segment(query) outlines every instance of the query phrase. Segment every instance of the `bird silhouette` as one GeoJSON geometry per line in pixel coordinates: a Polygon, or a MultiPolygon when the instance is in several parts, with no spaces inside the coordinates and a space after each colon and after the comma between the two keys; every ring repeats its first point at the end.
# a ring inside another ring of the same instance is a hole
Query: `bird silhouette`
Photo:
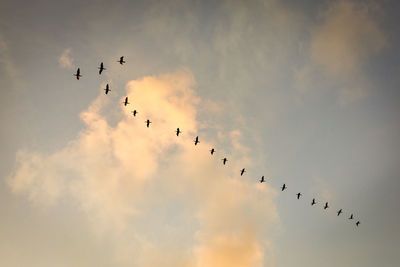
{"type": "Polygon", "coordinates": [[[246,173],[245,168],[243,168],[240,173],[240,174],[242,177],[245,171],[246,173]]]}
{"type": "Polygon", "coordinates": [[[105,94],[109,94],[107,93],[112,90],[109,88],[109,84],[106,84],[106,88],[103,90],[105,90],[105,94]]]}
{"type": "Polygon", "coordinates": [[[215,152],[215,149],[213,147],[210,151],[210,152],[212,156],[215,152]]]}
{"type": "Polygon", "coordinates": [[[148,119],[145,121],[147,128],[149,128],[150,124],[151,123],[153,123],[148,119]]]}
{"type": "Polygon", "coordinates": [[[225,165],[227,161],[228,161],[226,157],[222,159],[223,163],[223,165],[225,165]]]}
{"type": "Polygon", "coordinates": [[[135,110],[132,111],[133,116],[135,116],[139,113],[135,110]]]}
{"type": "Polygon", "coordinates": [[[349,218],[351,221],[353,218],[353,214],[351,214],[349,218]]]}
{"type": "Polygon", "coordinates": [[[312,204],[312,206],[316,204],[315,198],[313,198],[312,201],[311,206],[312,204]]]}
{"type": "Polygon", "coordinates": [[[261,183],[265,182],[264,177],[263,175],[260,180],[260,184],[261,183]]]}
{"type": "Polygon", "coordinates": [[[80,74],[80,68],[78,68],[76,74],[72,74],[75,76],[76,76],[77,80],[81,79],[79,78],[83,76],[80,74]]]}
{"type": "Polygon", "coordinates": [[[177,135],[178,137],[181,132],[179,128],[177,128],[176,133],[176,137],[177,135]]]}
{"type": "Polygon", "coordinates": [[[124,103],[123,101],[124,106],[126,106],[131,103],[128,102],[128,97],[126,97],[124,103]]]}
{"type": "Polygon", "coordinates": [[[194,141],[194,143],[196,146],[199,142],[200,143],[198,136],[197,136],[194,141]]]}
{"type": "Polygon", "coordinates": [[[360,222],[361,221],[357,221],[356,224],[357,228],[359,226],[360,222]]]}
{"type": "Polygon", "coordinates": [[[122,65],[127,62],[124,61],[124,56],[121,56],[119,61],[116,62],[118,62],[122,65]]]}
{"type": "Polygon", "coordinates": [[[328,203],[329,202],[326,202],[324,208],[325,209],[329,208],[328,203]]]}
{"type": "Polygon", "coordinates": [[[281,191],[283,191],[287,188],[285,184],[283,184],[282,188],[281,186],[281,191]]]}
{"type": "Polygon", "coordinates": [[[295,195],[297,195],[297,199],[299,199],[302,194],[300,192],[295,195]]]}
{"type": "Polygon", "coordinates": [[[100,76],[103,71],[104,70],[106,70],[106,67],[105,69],[102,61],[99,68],[98,67],[100,76]]]}
{"type": "Polygon", "coordinates": [[[342,209],[341,209],[337,212],[337,216],[338,216],[342,213],[342,209]]]}

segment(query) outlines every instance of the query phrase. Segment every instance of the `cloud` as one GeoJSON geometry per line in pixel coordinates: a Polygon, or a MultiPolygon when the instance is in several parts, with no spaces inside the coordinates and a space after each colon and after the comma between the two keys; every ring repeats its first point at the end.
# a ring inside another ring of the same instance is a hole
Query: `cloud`
{"type": "Polygon", "coordinates": [[[58,60],[60,67],[68,69],[74,69],[75,67],[75,65],[73,63],[74,60],[73,59],[71,56],[71,50],[72,49],[68,48],[63,51],[63,52],[60,56],[58,60]]]}
{"type": "Polygon", "coordinates": [[[10,79],[11,83],[12,83],[13,87],[18,89],[22,87],[24,85],[20,77],[20,75],[19,71],[16,67],[12,58],[10,54],[9,46],[7,41],[0,33],[0,69],[4,70],[4,72],[6,75],[5,79],[10,79]]]}
{"type": "Polygon", "coordinates": [[[240,130],[234,130],[225,135],[230,146],[228,166],[223,166],[220,161],[225,152],[224,147],[218,147],[217,155],[211,156],[208,150],[213,146],[218,145],[207,140],[207,134],[198,134],[207,131],[207,123],[197,121],[197,113],[203,102],[210,106],[210,102],[201,100],[191,88],[194,84],[194,77],[187,71],[147,77],[127,82],[126,91],[132,104],[126,108],[121,104],[116,116],[110,115],[115,108],[111,98],[101,93],[80,116],[86,127],[63,148],[48,155],[35,151],[18,151],[15,171],[6,179],[14,194],[25,195],[35,205],[62,205],[62,200],[74,203],[93,225],[94,233],[105,238],[114,247],[115,263],[124,266],[263,266],[265,253],[271,254],[267,245],[268,236],[267,231],[278,218],[274,202],[275,192],[268,184],[260,184],[248,177],[240,177],[239,170],[245,165],[250,169],[252,160],[247,149],[241,142],[240,130]],[[139,111],[139,117],[133,117],[130,112],[132,106],[139,111]],[[173,132],[179,126],[184,133],[177,138],[173,132]],[[200,144],[195,147],[192,140],[196,135],[200,136],[200,144]],[[143,122],[148,118],[153,122],[148,129],[143,122]]]}
{"type": "Polygon", "coordinates": [[[331,2],[329,6],[319,14],[319,22],[311,31],[311,38],[309,48],[309,57],[305,65],[296,71],[297,87],[300,91],[305,92],[312,86],[334,88],[338,88],[339,92],[339,99],[341,103],[347,103],[355,101],[364,97],[367,93],[367,88],[369,83],[364,71],[365,64],[376,54],[380,52],[387,44],[386,34],[380,29],[376,15],[374,16],[377,7],[371,4],[362,4],[347,0],[336,1],[331,2]]]}

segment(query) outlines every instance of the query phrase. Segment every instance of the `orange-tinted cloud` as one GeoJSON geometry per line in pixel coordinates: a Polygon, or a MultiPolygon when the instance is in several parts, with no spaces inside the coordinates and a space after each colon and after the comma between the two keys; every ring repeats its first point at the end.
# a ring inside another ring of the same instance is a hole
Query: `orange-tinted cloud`
{"type": "Polygon", "coordinates": [[[364,71],[365,63],[373,56],[382,50],[387,44],[387,39],[384,31],[380,28],[377,17],[375,12],[377,7],[371,4],[363,4],[348,0],[332,1],[319,15],[319,23],[312,28],[309,51],[310,55],[309,62],[296,72],[297,84],[297,88],[303,92],[308,91],[310,87],[339,88],[339,101],[342,103],[347,103],[355,101],[362,98],[367,95],[369,83],[364,71]]]}
{"type": "MultiPolygon", "coordinates": [[[[92,224],[95,232],[111,241],[116,263],[133,264],[144,266],[263,266],[267,229],[277,217],[274,202],[274,191],[266,184],[258,184],[255,177],[240,177],[239,170],[243,167],[251,168],[250,150],[240,143],[240,130],[235,130],[226,135],[231,145],[228,166],[222,166],[220,159],[224,153],[224,148],[217,148],[217,155],[211,156],[208,151],[214,144],[199,132],[200,124],[197,119],[197,111],[203,102],[192,89],[195,80],[190,73],[184,71],[155,77],[147,77],[129,82],[125,88],[131,104],[125,108],[120,101],[113,103],[110,97],[102,94],[80,115],[86,127],[61,150],[45,155],[39,152],[20,151],[17,156],[17,168],[7,181],[15,194],[26,195],[34,204],[61,205],[58,200],[63,199],[76,203],[92,224]],[[115,108],[119,109],[116,121],[106,114],[115,108]],[[182,128],[183,134],[177,138],[174,131],[178,127],[182,128]],[[199,134],[200,144],[194,147],[193,140],[199,134]],[[153,122],[148,129],[145,125],[146,118],[153,122]],[[133,108],[140,113],[135,117],[130,113],[133,108]]],[[[202,127],[208,124],[202,121],[202,127]]]]}

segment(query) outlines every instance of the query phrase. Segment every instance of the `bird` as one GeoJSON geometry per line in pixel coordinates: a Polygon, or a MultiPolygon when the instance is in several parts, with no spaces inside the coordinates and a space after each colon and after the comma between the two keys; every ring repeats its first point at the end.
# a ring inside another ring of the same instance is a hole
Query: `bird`
{"type": "Polygon", "coordinates": [[[311,205],[315,205],[316,203],[315,198],[313,198],[312,201],[311,205]]]}
{"type": "Polygon", "coordinates": [[[351,214],[349,218],[351,221],[353,218],[353,214],[351,214]]]}
{"type": "Polygon", "coordinates": [[[176,134],[178,137],[181,132],[179,128],[177,128],[176,133],[176,134]]]}
{"type": "Polygon", "coordinates": [[[136,115],[138,112],[135,110],[132,111],[133,116],[137,116],[136,115]]]}
{"type": "Polygon", "coordinates": [[[81,79],[79,78],[83,76],[80,74],[80,68],[78,68],[76,74],[72,74],[75,76],[76,76],[77,80],[81,79]]]}
{"type": "Polygon", "coordinates": [[[264,177],[263,175],[260,180],[260,184],[261,183],[265,182],[264,177]]]}
{"type": "Polygon", "coordinates": [[[297,195],[297,199],[299,199],[302,194],[300,192],[295,195],[297,195]]]}
{"type": "Polygon", "coordinates": [[[329,202],[326,202],[324,208],[325,209],[329,208],[328,203],[329,202]]]}
{"type": "Polygon", "coordinates": [[[240,173],[240,174],[242,177],[245,171],[246,173],[245,168],[243,168],[240,173]]]}
{"type": "Polygon", "coordinates": [[[337,212],[337,216],[338,216],[342,213],[342,209],[341,209],[337,212]]]}
{"type": "Polygon", "coordinates": [[[109,88],[109,84],[106,84],[106,88],[103,90],[105,90],[105,94],[109,94],[107,93],[112,90],[109,88]]]}
{"type": "Polygon", "coordinates": [[[116,62],[118,62],[122,65],[127,62],[124,61],[124,56],[121,56],[119,61],[116,62]]]}
{"type": "Polygon", "coordinates": [[[215,152],[215,149],[213,147],[210,151],[210,152],[212,156],[215,152]]]}
{"type": "Polygon", "coordinates": [[[361,221],[357,221],[356,224],[357,228],[359,226],[360,222],[361,221]]]}
{"type": "Polygon", "coordinates": [[[283,191],[287,188],[285,184],[284,183],[281,189],[281,191],[283,191]]]}
{"type": "Polygon", "coordinates": [[[198,136],[197,135],[194,141],[194,143],[196,146],[199,142],[200,143],[198,136]]]}
{"type": "Polygon", "coordinates": [[[145,121],[147,128],[149,128],[150,123],[153,123],[148,119],[145,121]]]}
{"type": "Polygon", "coordinates": [[[106,67],[105,69],[102,61],[99,68],[98,67],[99,71],[99,74],[101,74],[103,70],[106,70],[106,67]]]}
{"type": "Polygon", "coordinates": [[[125,107],[127,105],[131,103],[128,102],[128,97],[126,97],[124,102],[123,103],[125,107]]]}
{"type": "Polygon", "coordinates": [[[226,157],[222,159],[223,163],[223,165],[225,165],[227,161],[228,161],[226,157]]]}

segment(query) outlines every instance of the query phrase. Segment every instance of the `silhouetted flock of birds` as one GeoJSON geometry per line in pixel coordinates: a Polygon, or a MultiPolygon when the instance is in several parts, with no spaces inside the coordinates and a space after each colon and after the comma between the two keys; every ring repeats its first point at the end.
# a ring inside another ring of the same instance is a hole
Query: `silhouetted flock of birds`
{"type": "MultiPolygon", "coordinates": [[[[98,66],[99,72],[100,76],[105,69],[103,62],[101,62],[99,68],[98,66]]],[[[72,74],[77,77],[76,78],[78,81],[82,76],[80,73],[80,68],[78,68],[76,74],[72,74]]],[[[106,84],[106,88],[104,89],[106,96],[111,90],[108,83],[106,84]]],[[[196,146],[200,143],[199,138],[197,135],[194,140],[194,145],[196,146]]],[[[124,56],[122,56],[117,62],[121,64],[122,65],[127,62],[124,61],[124,56]]],[[[122,102],[125,107],[129,104],[128,100],[128,96],[126,96],[124,101],[122,102]]],[[[177,137],[178,136],[183,132],[178,127],[175,132],[177,137]]],[[[147,128],[149,128],[151,123],[152,123],[148,118],[145,122],[147,128]]],[[[222,164],[225,165],[227,164],[228,160],[225,156],[222,160],[222,164]]],[[[281,192],[287,189],[288,188],[285,183],[284,183],[281,188],[281,192]]],[[[209,149],[211,155],[213,155],[217,151],[213,148],[209,149]]],[[[311,202],[311,206],[313,206],[317,204],[317,203],[314,197],[311,202]]],[[[323,209],[325,210],[329,208],[328,202],[325,202],[323,209]]],[[[343,213],[343,209],[339,209],[337,212],[337,216],[339,216],[343,213]]],[[[243,176],[246,171],[244,167],[243,169],[240,170],[240,175],[243,176]]],[[[138,113],[138,111],[133,109],[132,113],[135,118],[138,113]]],[[[258,182],[263,183],[264,183],[265,179],[263,175],[258,182]]],[[[297,198],[298,200],[302,196],[301,192],[296,193],[297,198]]],[[[347,218],[352,221],[354,218],[353,214],[349,214],[351,215],[347,218]]],[[[357,227],[360,225],[360,221],[358,219],[355,223],[357,227]]]]}

